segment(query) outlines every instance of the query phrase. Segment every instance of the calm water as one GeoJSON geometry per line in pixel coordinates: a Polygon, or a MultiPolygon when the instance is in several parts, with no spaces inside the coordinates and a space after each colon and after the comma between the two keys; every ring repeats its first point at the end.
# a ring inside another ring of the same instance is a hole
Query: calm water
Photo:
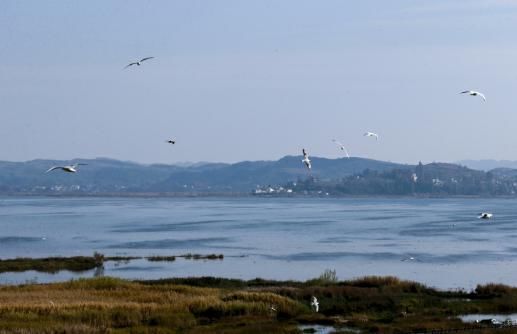
{"type": "Polygon", "coordinates": [[[136,261],[125,263],[108,262],[103,272],[85,272],[80,275],[64,272],[54,275],[32,272],[0,274],[0,283],[14,283],[32,280],[43,282],[100,274],[129,278],[153,278],[206,275],[248,279],[258,277],[276,279],[293,279],[302,280],[316,277],[327,268],[335,269],[340,280],[369,275],[392,275],[447,289],[461,288],[470,289],[479,283],[496,282],[517,285],[517,199],[369,199],[301,198],[231,198],[225,199],[189,198],[0,198],[0,254],[1,258],[88,255],[96,251],[109,255],[133,255],[137,256],[223,253],[225,257],[223,261],[192,261],[180,259],[171,263],[136,261]],[[477,214],[482,211],[494,212],[493,220],[477,220],[477,214]]]}

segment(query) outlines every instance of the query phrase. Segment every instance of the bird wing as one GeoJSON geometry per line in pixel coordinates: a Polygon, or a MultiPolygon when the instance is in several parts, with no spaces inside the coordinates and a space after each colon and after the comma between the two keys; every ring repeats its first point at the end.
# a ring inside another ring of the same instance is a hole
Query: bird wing
{"type": "Polygon", "coordinates": [[[460,92],[460,94],[470,93],[469,94],[472,92],[469,90],[465,91],[460,92]]]}
{"type": "Polygon", "coordinates": [[[481,97],[482,97],[483,100],[486,101],[486,98],[484,94],[478,92],[477,94],[481,97]]]}
{"type": "Polygon", "coordinates": [[[306,149],[302,149],[302,151],[304,158],[307,158],[307,154],[305,150],[306,149]]]}
{"type": "Polygon", "coordinates": [[[61,166],[56,166],[52,167],[45,172],[46,173],[47,173],[54,170],[64,168],[61,166]]]}
{"type": "Polygon", "coordinates": [[[345,150],[347,149],[343,147],[344,150],[346,154],[347,158],[350,158],[350,156],[347,150],[345,150]]]}
{"type": "Polygon", "coordinates": [[[155,57],[146,57],[142,59],[141,58],[140,62],[143,62],[150,59],[153,59],[155,57]]]}
{"type": "Polygon", "coordinates": [[[128,68],[129,67],[137,64],[137,62],[133,62],[129,64],[124,67],[124,69],[128,68]]]}

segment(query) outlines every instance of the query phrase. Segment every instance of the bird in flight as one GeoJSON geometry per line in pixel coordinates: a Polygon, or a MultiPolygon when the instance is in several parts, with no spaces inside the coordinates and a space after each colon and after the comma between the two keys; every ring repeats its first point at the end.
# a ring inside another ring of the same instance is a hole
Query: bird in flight
{"type": "Polygon", "coordinates": [[[486,100],[486,99],[485,95],[477,91],[467,90],[468,91],[463,91],[459,93],[462,94],[468,94],[472,96],[480,96],[485,102],[486,100]]]}
{"type": "Polygon", "coordinates": [[[378,134],[371,132],[367,132],[363,134],[365,135],[363,136],[371,137],[375,137],[376,140],[378,140],[378,136],[379,138],[378,134]]]}
{"type": "Polygon", "coordinates": [[[319,310],[319,303],[316,297],[314,296],[312,296],[311,302],[310,304],[312,309],[316,312],[320,311],[319,310]]]}
{"type": "Polygon", "coordinates": [[[350,157],[346,149],[343,144],[335,139],[331,140],[343,151],[344,151],[347,157],[347,158],[351,158],[350,157]]]}
{"type": "Polygon", "coordinates": [[[124,69],[125,69],[131,66],[135,65],[140,66],[144,61],[155,58],[153,57],[146,57],[138,61],[134,62],[131,63],[124,67],[124,69]]]}
{"type": "Polygon", "coordinates": [[[166,142],[170,144],[174,144],[177,142],[175,140],[171,139],[170,139],[166,141],[166,142]]]}
{"type": "Polygon", "coordinates": [[[482,212],[484,213],[480,213],[478,217],[478,219],[491,219],[493,215],[494,214],[490,213],[482,212]]]}
{"type": "Polygon", "coordinates": [[[306,166],[309,170],[310,172],[311,168],[311,162],[309,158],[308,153],[304,150],[306,149],[302,149],[303,157],[303,159],[301,160],[306,166]]]}
{"type": "Polygon", "coordinates": [[[86,165],[88,164],[81,163],[77,163],[73,165],[61,166],[56,166],[52,167],[45,172],[47,173],[53,171],[53,170],[60,169],[66,172],[71,173],[76,173],[78,170],[78,166],[82,165],[86,165]]]}

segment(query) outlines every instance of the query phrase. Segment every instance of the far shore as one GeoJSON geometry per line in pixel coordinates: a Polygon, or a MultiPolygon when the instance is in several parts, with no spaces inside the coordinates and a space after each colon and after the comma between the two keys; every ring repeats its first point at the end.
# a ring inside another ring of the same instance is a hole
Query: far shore
{"type": "Polygon", "coordinates": [[[517,199],[517,194],[513,196],[505,195],[448,195],[426,194],[402,195],[378,194],[367,195],[361,194],[303,194],[299,193],[283,194],[263,194],[257,195],[252,193],[242,192],[166,192],[138,192],[130,193],[126,192],[108,193],[85,193],[77,192],[55,193],[43,193],[17,192],[15,193],[0,193],[0,198],[26,197],[43,198],[209,198],[213,199],[222,198],[257,198],[308,199],[312,198],[317,199],[325,198],[338,199],[342,198],[347,199],[444,199],[517,199]]]}

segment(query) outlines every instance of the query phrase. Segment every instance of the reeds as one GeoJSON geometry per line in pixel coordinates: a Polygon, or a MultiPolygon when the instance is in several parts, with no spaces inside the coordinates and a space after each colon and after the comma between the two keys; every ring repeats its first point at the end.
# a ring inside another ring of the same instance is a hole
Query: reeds
{"type": "Polygon", "coordinates": [[[400,333],[465,327],[455,315],[473,313],[517,312],[517,289],[502,285],[492,284],[480,286],[473,292],[435,290],[413,282],[404,281],[391,277],[366,277],[358,280],[334,282],[330,280],[320,283],[314,281],[300,282],[284,282],[260,280],[243,281],[208,277],[136,282],[106,277],[49,284],[32,284],[0,287],[0,333],[177,333],[296,333],[296,323],[312,323],[345,324],[365,332],[400,333]],[[320,303],[320,313],[310,311],[309,301],[312,295],[317,296],[320,303]]]}

